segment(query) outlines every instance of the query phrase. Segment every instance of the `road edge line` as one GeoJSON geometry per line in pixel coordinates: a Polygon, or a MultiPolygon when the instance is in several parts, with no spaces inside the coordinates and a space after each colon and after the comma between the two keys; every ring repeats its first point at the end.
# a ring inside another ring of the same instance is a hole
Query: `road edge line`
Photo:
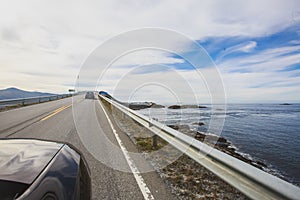
{"type": "Polygon", "coordinates": [[[107,113],[102,105],[100,101],[98,101],[110,125],[116,139],[118,143],[129,166],[140,189],[143,195],[145,200],[154,200],[154,198],[150,190],[146,184],[141,174],[135,165],[133,161],[130,157],[127,150],[126,149],[122,142],[107,113]]]}

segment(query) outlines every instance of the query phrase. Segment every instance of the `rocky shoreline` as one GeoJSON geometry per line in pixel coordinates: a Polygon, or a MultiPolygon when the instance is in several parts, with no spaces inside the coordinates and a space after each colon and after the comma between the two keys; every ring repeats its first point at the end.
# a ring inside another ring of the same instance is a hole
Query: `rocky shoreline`
{"type": "MultiPolygon", "coordinates": [[[[268,172],[269,170],[267,164],[262,161],[248,158],[239,153],[232,143],[230,141],[223,137],[219,137],[215,135],[210,134],[206,134],[198,131],[191,131],[188,125],[171,124],[173,125],[167,125],[172,128],[188,135],[215,148],[234,157],[260,169],[268,172]]],[[[199,126],[204,125],[204,123],[203,122],[199,122],[197,123],[193,123],[199,126]]]]}
{"type": "Polygon", "coordinates": [[[184,200],[189,199],[226,199],[230,200],[232,199],[243,200],[248,198],[236,189],[190,158],[183,154],[163,140],[158,137],[157,142],[157,146],[153,148],[152,141],[153,133],[130,118],[121,114],[117,110],[113,110],[114,119],[118,125],[131,139],[137,146],[144,156],[146,160],[148,160],[163,180],[177,197],[184,200]]]}

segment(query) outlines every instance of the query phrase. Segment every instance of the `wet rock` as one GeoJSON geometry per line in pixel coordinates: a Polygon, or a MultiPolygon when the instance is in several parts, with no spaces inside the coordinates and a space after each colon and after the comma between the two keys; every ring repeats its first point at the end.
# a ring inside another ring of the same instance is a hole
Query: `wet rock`
{"type": "Polygon", "coordinates": [[[202,126],[206,124],[203,122],[195,122],[191,125],[195,125],[202,126]]]}
{"type": "Polygon", "coordinates": [[[267,166],[264,162],[260,161],[256,161],[257,164],[263,167],[267,168],[267,166]]]}
{"type": "Polygon", "coordinates": [[[179,105],[173,105],[168,107],[170,109],[181,109],[181,106],[179,105]]]}
{"type": "Polygon", "coordinates": [[[158,104],[154,103],[149,107],[154,108],[165,108],[165,106],[158,104]]]}
{"type": "Polygon", "coordinates": [[[176,124],[172,124],[174,125],[166,125],[169,127],[175,130],[180,131],[189,131],[190,129],[188,125],[176,124]]]}
{"type": "Polygon", "coordinates": [[[225,138],[216,136],[217,135],[208,135],[197,131],[197,132],[194,137],[196,139],[207,144],[212,146],[217,149],[234,157],[240,160],[258,168],[263,170],[268,167],[264,162],[257,160],[253,160],[246,157],[237,152],[235,148],[233,148],[231,142],[229,141],[225,138]]]}
{"type": "Polygon", "coordinates": [[[172,105],[167,108],[172,109],[179,109],[194,108],[208,108],[206,106],[194,105],[172,105]]]}
{"type": "Polygon", "coordinates": [[[137,110],[149,108],[151,106],[145,103],[142,104],[142,103],[137,104],[139,103],[130,103],[128,107],[133,110],[137,110]]]}
{"type": "Polygon", "coordinates": [[[132,102],[134,103],[129,103],[128,106],[130,109],[137,110],[139,110],[149,108],[165,108],[163,107],[165,106],[161,105],[151,102],[132,102]]]}

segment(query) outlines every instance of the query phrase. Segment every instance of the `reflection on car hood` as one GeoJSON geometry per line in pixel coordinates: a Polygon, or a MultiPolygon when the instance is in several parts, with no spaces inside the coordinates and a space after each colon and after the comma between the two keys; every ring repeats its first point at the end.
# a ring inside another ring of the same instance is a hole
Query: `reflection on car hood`
{"type": "Polygon", "coordinates": [[[7,140],[0,140],[0,180],[14,181],[22,183],[31,184],[40,173],[47,165],[60,149],[62,148],[63,144],[51,142],[42,141],[38,140],[16,139],[11,139],[7,140]]]}

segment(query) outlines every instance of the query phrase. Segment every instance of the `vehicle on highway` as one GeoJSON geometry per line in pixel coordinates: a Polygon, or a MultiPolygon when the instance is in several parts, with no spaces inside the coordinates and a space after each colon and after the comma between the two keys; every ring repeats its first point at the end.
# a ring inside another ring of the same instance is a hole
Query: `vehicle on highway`
{"type": "Polygon", "coordinates": [[[85,99],[95,99],[94,92],[87,92],[85,96],[85,99]]]}
{"type": "Polygon", "coordinates": [[[67,199],[90,199],[91,195],[91,185],[90,172],[86,162],[80,153],[68,144],[32,139],[0,139],[0,199],[42,199],[46,200],[67,199]]]}
{"type": "Polygon", "coordinates": [[[104,96],[110,99],[112,99],[112,96],[108,94],[108,93],[104,91],[100,91],[99,94],[100,95],[104,96]]]}

